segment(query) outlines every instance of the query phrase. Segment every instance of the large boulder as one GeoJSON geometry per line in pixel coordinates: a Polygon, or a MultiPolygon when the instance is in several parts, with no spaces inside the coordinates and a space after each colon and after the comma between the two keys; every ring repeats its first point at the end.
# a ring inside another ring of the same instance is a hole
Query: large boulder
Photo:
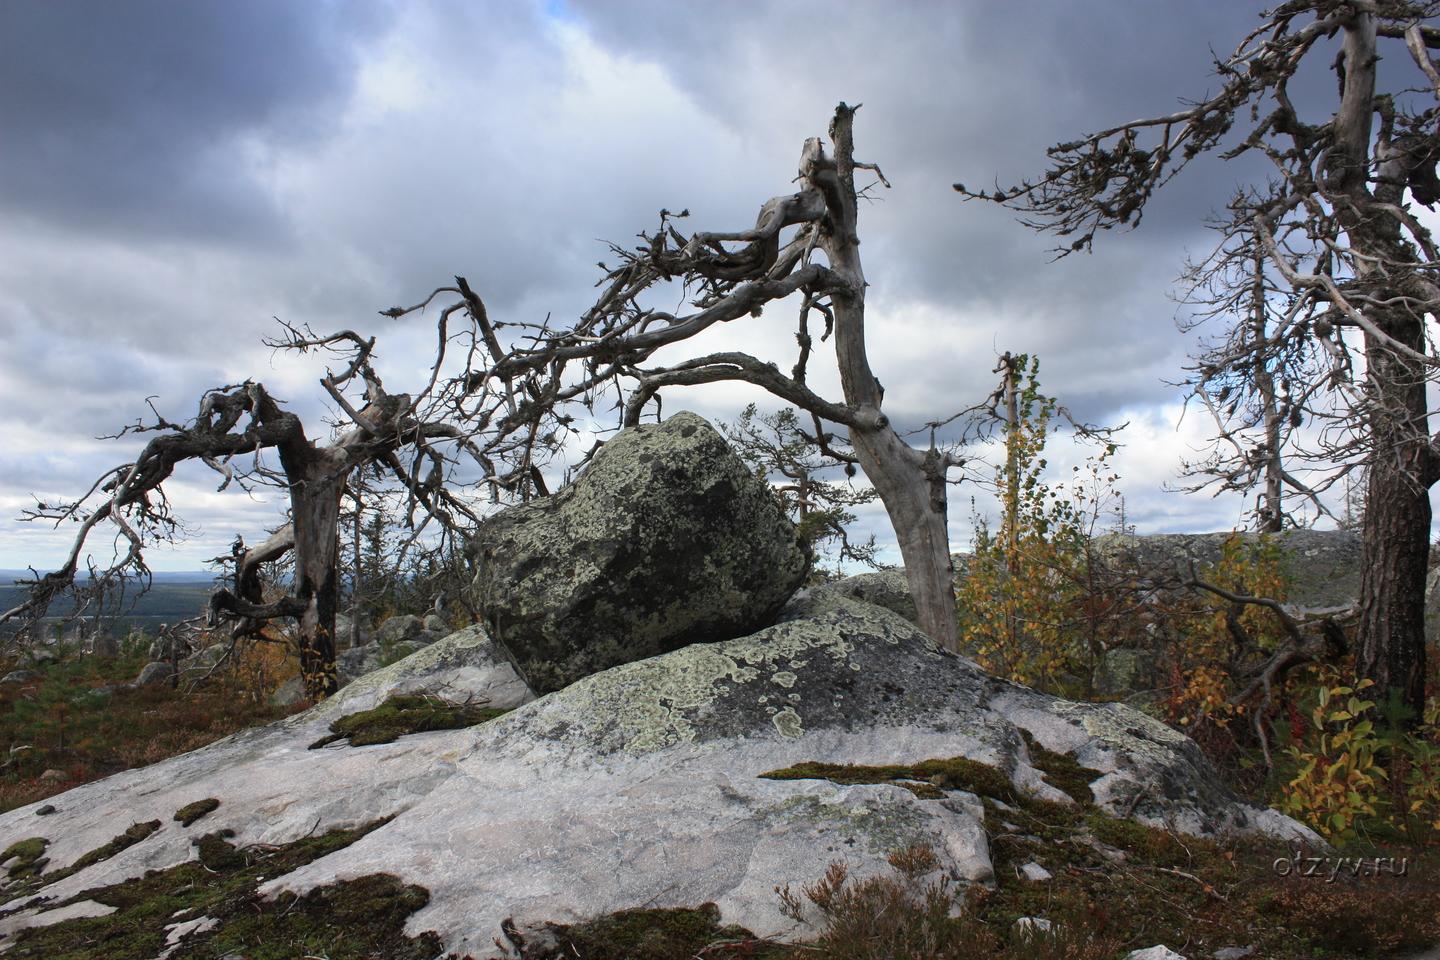
{"type": "Polygon", "coordinates": [[[751,633],[768,624],[808,573],[809,557],[795,530],[768,489],[703,418],[682,411],[662,423],[634,427],[612,437],[575,481],[545,499],[503,510],[483,523],[470,548],[476,571],[472,598],[495,639],[508,651],[517,670],[538,693],[556,691],[590,674],[696,643],[721,641],[751,633]]]}
{"type": "MultiPolygon", "coordinates": [[[[987,797],[1002,791],[1072,805],[1083,783],[1047,781],[1042,749],[1072,752],[1095,803],[1109,815],[1200,834],[1233,828],[1319,845],[1316,835],[1276,812],[1250,805],[1228,792],[1190,739],[1123,705],[1070,703],[988,676],[967,660],[945,653],[903,618],[819,587],[796,596],[773,625],[749,637],[698,645],[598,673],[534,702],[478,626],[453,636],[370,676],[308,711],[190,753],[81,787],[0,816],[0,850],[25,840],[47,839],[43,904],[29,892],[0,907],[6,930],[63,920],[43,908],[110,910],[81,896],[195,859],[202,836],[257,850],[378,822],[363,838],[318,859],[281,860],[259,889],[267,897],[301,894],[384,873],[429,891],[411,903],[407,932],[435,931],[444,952],[478,957],[519,952],[509,934],[634,908],[717,906],[720,918],[764,936],[790,932],[774,889],[815,883],[838,860],[855,878],[885,872],[887,855],[918,843],[933,847],[946,874],[958,882],[991,883],[990,834],[1011,831],[987,797]],[[396,692],[479,698],[518,709],[475,727],[410,734],[393,743],[309,749],[336,720],[396,692]],[[895,782],[843,785],[827,779],[770,779],[761,775],[809,761],[879,766],[959,757],[985,773],[969,787],[939,776],[918,793],[895,782]],[[64,877],[61,872],[135,822],[130,846],[64,877]],[[192,826],[175,817],[212,797],[220,804],[192,826]]],[[[206,936],[205,917],[185,915],[184,928],[206,936]]]]}

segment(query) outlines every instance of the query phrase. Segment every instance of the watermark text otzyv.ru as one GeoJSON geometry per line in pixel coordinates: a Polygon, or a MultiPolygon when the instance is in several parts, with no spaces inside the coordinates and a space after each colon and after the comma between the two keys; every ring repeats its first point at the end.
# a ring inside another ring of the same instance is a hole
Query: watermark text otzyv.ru
{"type": "Polygon", "coordinates": [[[1380,857],[1318,857],[1306,856],[1304,851],[1296,850],[1292,857],[1277,858],[1272,865],[1274,872],[1281,876],[1314,877],[1332,884],[1342,874],[1354,877],[1365,877],[1386,875],[1402,877],[1408,874],[1408,858],[1380,857]]]}

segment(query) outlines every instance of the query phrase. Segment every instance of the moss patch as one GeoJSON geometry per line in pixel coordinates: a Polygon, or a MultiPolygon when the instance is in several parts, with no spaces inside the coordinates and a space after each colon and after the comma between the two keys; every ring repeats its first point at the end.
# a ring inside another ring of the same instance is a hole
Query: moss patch
{"type": "Polygon", "coordinates": [[[551,929],[562,949],[561,955],[583,957],[587,960],[689,960],[717,941],[754,942],[754,934],[739,926],[719,927],[720,911],[714,903],[706,903],[697,908],[641,909],[622,911],[584,924],[568,925],[553,925],[551,929]]]}
{"type": "Polygon", "coordinates": [[[83,855],[70,866],[45,878],[47,884],[58,881],[90,866],[110,858],[131,846],[144,840],[160,828],[161,824],[158,819],[146,822],[133,824],[122,833],[113,838],[110,842],[83,855]]]}
{"type": "Polygon", "coordinates": [[[186,805],[175,812],[173,819],[186,827],[218,808],[220,804],[217,798],[208,798],[186,805]]]}
{"type": "Polygon", "coordinates": [[[933,759],[910,765],[869,766],[836,764],[808,761],[790,767],[761,774],[762,778],[777,780],[822,779],[844,785],[879,783],[891,783],[908,789],[921,799],[943,799],[947,790],[961,790],[1015,804],[1031,802],[1019,794],[1006,776],[995,767],[963,757],[945,759],[933,759]]]}
{"type": "Polygon", "coordinates": [[[1073,751],[1061,755],[1049,750],[1035,740],[1028,730],[1019,729],[1027,745],[1031,764],[1043,772],[1045,781],[1065,793],[1082,806],[1094,806],[1094,796],[1089,785],[1105,775],[1100,771],[1080,765],[1073,751]]]}
{"type": "Polygon", "coordinates": [[[208,929],[198,929],[181,938],[171,960],[195,960],[235,954],[250,960],[285,960],[301,956],[326,956],[333,960],[357,960],[379,956],[401,960],[431,960],[444,951],[434,932],[412,938],[404,935],[406,918],[429,901],[428,892],[387,874],[374,874],[315,889],[301,897],[287,891],[271,902],[260,897],[256,889],[264,879],[279,876],[347,845],[387,822],[387,818],[350,831],[336,830],[279,847],[235,848],[231,830],[217,831],[195,841],[200,858],[120,884],[83,891],[65,903],[92,900],[117,909],[106,917],[78,919],[20,932],[11,955],[41,956],[55,960],[99,960],[103,958],[157,956],[166,948],[168,934],[179,924],[199,920],[215,921],[208,929]]]}
{"type": "Polygon", "coordinates": [[[19,861],[8,868],[8,877],[13,880],[37,875],[49,861],[41,857],[49,842],[46,838],[31,838],[14,843],[0,854],[0,863],[8,862],[10,859],[18,857],[19,861]]]}
{"type": "Polygon", "coordinates": [[[394,742],[398,737],[413,733],[473,726],[504,714],[506,710],[480,707],[466,703],[458,704],[431,696],[391,696],[375,708],[350,714],[330,723],[331,734],[311,744],[308,749],[318,749],[343,739],[348,739],[351,747],[394,742]]]}

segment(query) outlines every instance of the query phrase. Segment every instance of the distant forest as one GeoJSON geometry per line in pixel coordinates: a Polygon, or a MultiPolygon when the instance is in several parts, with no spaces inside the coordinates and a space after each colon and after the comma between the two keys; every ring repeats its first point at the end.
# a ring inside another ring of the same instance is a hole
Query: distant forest
{"type": "MultiPolygon", "coordinates": [[[[203,613],[214,587],[214,574],[203,571],[189,572],[156,572],[150,590],[137,597],[127,596],[127,615],[120,619],[108,632],[122,636],[132,627],[152,634],[158,623],[180,621],[203,613]]],[[[0,570],[0,609],[7,609],[23,600],[23,591],[12,584],[18,579],[31,579],[35,575],[26,570],[0,570]]],[[[46,623],[58,623],[63,617],[45,617],[46,623]]],[[[58,602],[55,610],[62,611],[66,608],[58,602]]],[[[77,578],[77,583],[83,587],[88,582],[77,578]]]]}

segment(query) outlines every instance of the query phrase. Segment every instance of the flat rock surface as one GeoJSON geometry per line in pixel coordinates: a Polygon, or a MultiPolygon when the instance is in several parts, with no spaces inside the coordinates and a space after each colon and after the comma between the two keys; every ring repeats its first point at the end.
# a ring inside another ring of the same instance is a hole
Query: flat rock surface
{"type": "Polygon", "coordinates": [[[161,829],[119,854],[43,890],[57,900],[192,858],[191,839],[225,827],[235,831],[235,844],[282,844],[313,833],[396,817],[352,845],[266,883],[263,892],[297,891],[382,871],[429,889],[431,901],[408,920],[407,932],[437,931],[449,951],[493,957],[504,920],[572,922],[628,908],[718,904],[723,923],[738,923],[761,935],[787,935],[794,925],[780,914],[776,886],[812,884],[837,860],[859,877],[884,871],[887,853],[917,843],[931,844],[951,878],[983,883],[992,875],[982,807],[974,795],[957,789],[930,801],[892,784],[843,786],[822,780],[768,780],[758,775],[806,761],[883,766],[962,756],[997,767],[1018,787],[1058,802],[1071,802],[1034,767],[1021,732],[1099,772],[1091,788],[1099,805],[1117,815],[1133,805],[1137,821],[1199,833],[1230,826],[1315,843],[1312,833],[1280,814],[1249,806],[1225,791],[1190,740],[1129,707],[1059,701],[986,675],[970,662],[946,653],[891,611],[818,589],[797,595],[774,626],[738,640],[704,644],[616,667],[534,701],[479,627],[463,631],[356,683],[309,711],[144,769],[125,772],[50,799],[57,812],[39,819],[34,804],[0,816],[0,847],[34,836],[50,839],[48,871],[62,868],[138,821],[160,820],[161,829]],[[393,743],[307,750],[336,717],[375,705],[390,693],[424,690],[456,699],[485,697],[516,710],[476,727],[406,736],[393,743]],[[185,829],[172,819],[176,809],[212,796],[220,807],[185,829]]]}

